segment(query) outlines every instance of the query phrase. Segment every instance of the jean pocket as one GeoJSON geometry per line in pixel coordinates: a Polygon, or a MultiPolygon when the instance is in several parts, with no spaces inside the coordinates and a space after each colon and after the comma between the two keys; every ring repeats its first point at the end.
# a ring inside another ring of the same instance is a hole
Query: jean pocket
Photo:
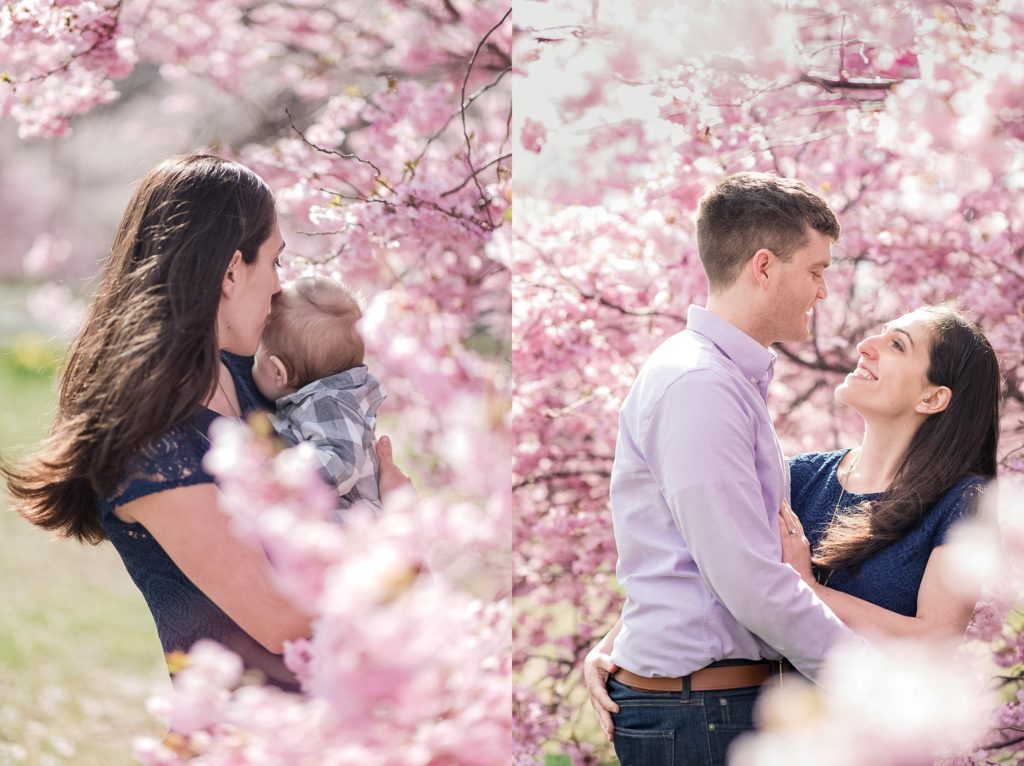
{"type": "Polygon", "coordinates": [[[675,758],[675,732],[671,730],[644,730],[616,727],[614,733],[614,748],[621,766],[673,766],[675,758]]]}
{"type": "Polygon", "coordinates": [[[758,694],[758,690],[719,697],[717,705],[707,704],[709,721],[716,723],[721,727],[731,729],[749,730],[753,728],[753,720],[754,710],[758,694]],[[713,711],[717,707],[717,720],[713,711]]]}

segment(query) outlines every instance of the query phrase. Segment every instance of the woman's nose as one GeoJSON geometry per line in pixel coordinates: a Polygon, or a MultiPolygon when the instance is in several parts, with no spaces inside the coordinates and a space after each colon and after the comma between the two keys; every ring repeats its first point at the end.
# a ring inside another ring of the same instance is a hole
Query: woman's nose
{"type": "Polygon", "coordinates": [[[867,338],[858,343],[856,349],[859,354],[872,359],[877,358],[877,344],[880,337],[878,334],[867,338]]]}

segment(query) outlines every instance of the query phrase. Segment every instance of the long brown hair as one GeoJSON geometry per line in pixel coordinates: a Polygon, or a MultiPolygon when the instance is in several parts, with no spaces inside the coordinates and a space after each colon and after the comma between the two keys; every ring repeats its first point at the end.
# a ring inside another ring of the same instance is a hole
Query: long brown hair
{"type": "Polygon", "coordinates": [[[996,455],[999,433],[1000,373],[996,355],[980,328],[951,306],[924,307],[934,317],[927,379],[931,384],[950,387],[952,397],[947,409],[927,418],[916,431],[891,484],[879,499],[862,502],[845,513],[836,514],[820,542],[813,559],[814,564],[831,570],[854,568],[917,526],[927,511],[963,478],[974,475],[992,480],[996,473],[996,455]]]}
{"type": "Polygon", "coordinates": [[[64,536],[97,544],[105,538],[98,511],[98,499],[113,489],[131,457],[170,428],[196,413],[215,389],[219,360],[216,321],[222,283],[233,254],[240,250],[245,263],[254,263],[260,247],[272,233],[276,215],[272,192],[260,178],[242,165],[210,154],[195,153],[167,159],[144,178],[128,203],[103,272],[97,294],[72,346],[60,381],[58,411],[49,436],[36,452],[17,465],[0,465],[17,511],[29,521],[64,536]]]}

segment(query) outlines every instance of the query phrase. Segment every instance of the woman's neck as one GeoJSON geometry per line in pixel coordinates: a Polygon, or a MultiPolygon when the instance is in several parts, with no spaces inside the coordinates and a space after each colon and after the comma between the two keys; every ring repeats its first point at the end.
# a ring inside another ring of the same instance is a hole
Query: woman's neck
{"type": "Polygon", "coordinates": [[[885,427],[865,420],[865,431],[861,446],[844,459],[840,472],[844,477],[843,483],[847,491],[855,492],[859,494],[883,492],[891,485],[896,473],[906,454],[916,429],[916,424],[886,424],[885,427]]]}
{"type": "Polygon", "coordinates": [[[240,419],[240,406],[235,385],[229,370],[223,362],[218,363],[218,380],[212,395],[204,405],[209,409],[225,417],[236,419],[240,419]]]}

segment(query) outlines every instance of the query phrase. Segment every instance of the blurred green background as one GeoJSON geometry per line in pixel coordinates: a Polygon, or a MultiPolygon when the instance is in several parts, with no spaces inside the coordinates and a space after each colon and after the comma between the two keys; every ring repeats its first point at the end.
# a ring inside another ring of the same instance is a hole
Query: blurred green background
{"type": "MultiPolygon", "coordinates": [[[[109,542],[96,546],[52,538],[11,511],[5,491],[0,496],[0,760],[0,764],[106,766],[137,763],[132,755],[132,740],[143,735],[161,736],[164,723],[146,711],[146,698],[169,685],[161,649],[149,611],[109,542]]],[[[24,454],[47,433],[56,405],[56,377],[62,354],[60,343],[27,329],[0,335],[0,453],[6,460],[24,454]]]]}

